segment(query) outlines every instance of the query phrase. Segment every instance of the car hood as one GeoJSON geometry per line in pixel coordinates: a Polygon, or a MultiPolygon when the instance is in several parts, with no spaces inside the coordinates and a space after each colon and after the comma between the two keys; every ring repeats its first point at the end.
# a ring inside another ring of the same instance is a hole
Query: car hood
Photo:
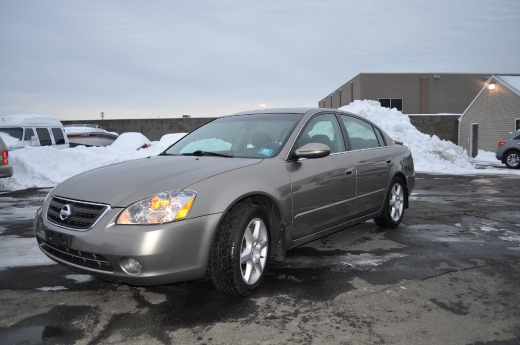
{"type": "Polygon", "coordinates": [[[107,166],[92,170],[75,176],[58,185],[51,193],[54,195],[77,200],[109,204],[113,207],[125,207],[142,198],[164,191],[180,190],[201,180],[230,171],[259,163],[262,159],[229,158],[204,156],[200,157],[190,156],[155,156],[146,158],[107,166]]]}

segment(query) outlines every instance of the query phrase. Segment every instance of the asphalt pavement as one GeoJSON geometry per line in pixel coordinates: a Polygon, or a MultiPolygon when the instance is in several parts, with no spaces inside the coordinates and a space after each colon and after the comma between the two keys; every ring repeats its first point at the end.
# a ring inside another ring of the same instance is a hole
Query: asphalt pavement
{"type": "Polygon", "coordinates": [[[13,192],[0,192],[0,250],[0,260],[18,263],[16,268],[0,262],[0,344],[315,344],[436,344],[511,345],[520,343],[520,176],[452,176],[419,174],[413,195],[401,226],[394,230],[382,229],[370,221],[288,251],[285,262],[271,263],[264,283],[258,293],[246,298],[227,296],[216,291],[209,280],[146,288],[115,284],[73,272],[59,265],[45,263],[46,258],[38,252],[32,229],[32,216],[49,189],[31,189],[13,192]]]}

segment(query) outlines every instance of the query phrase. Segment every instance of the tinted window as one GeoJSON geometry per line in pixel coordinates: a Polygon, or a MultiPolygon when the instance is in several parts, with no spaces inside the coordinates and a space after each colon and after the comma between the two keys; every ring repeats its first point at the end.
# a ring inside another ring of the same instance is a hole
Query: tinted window
{"type": "Polygon", "coordinates": [[[341,118],[346,128],[352,148],[352,150],[356,150],[379,147],[379,142],[377,137],[371,124],[356,118],[344,115],[341,115],[341,118]]]}
{"type": "Polygon", "coordinates": [[[12,137],[19,139],[17,140],[22,140],[23,133],[23,129],[21,128],[0,128],[0,132],[3,132],[11,136],[12,137]]]}
{"type": "Polygon", "coordinates": [[[315,142],[324,144],[330,147],[332,153],[345,151],[345,146],[341,130],[338,122],[334,114],[322,114],[315,117],[308,122],[297,142],[296,149],[300,148],[306,144],[315,142]]]}
{"type": "Polygon", "coordinates": [[[35,136],[34,132],[32,128],[26,128],[25,131],[24,140],[31,140],[31,137],[35,136]]]}
{"type": "Polygon", "coordinates": [[[38,135],[40,141],[40,145],[43,146],[47,146],[52,145],[50,134],[47,128],[36,128],[36,131],[38,135]]]}
{"type": "Polygon", "coordinates": [[[57,145],[64,144],[65,144],[65,141],[63,133],[61,129],[62,128],[53,128],[51,129],[54,137],[55,142],[57,145]]]}
{"type": "Polygon", "coordinates": [[[403,100],[400,98],[379,98],[378,100],[380,103],[382,107],[391,108],[389,109],[395,108],[400,111],[402,111],[403,100]]]}

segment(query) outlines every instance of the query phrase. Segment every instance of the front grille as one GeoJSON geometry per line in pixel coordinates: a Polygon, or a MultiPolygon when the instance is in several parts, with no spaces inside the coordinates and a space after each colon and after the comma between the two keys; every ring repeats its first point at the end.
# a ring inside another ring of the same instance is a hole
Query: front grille
{"type": "Polygon", "coordinates": [[[47,217],[48,221],[56,225],[70,229],[83,231],[88,230],[93,227],[98,220],[110,209],[110,205],[86,202],[68,199],[55,196],[51,199],[47,213],[47,217]],[[67,204],[68,206],[67,210],[71,212],[68,217],[60,217],[60,213],[67,204]]]}
{"type": "Polygon", "coordinates": [[[38,242],[42,250],[50,255],[70,263],[80,266],[97,270],[108,272],[113,272],[113,268],[105,257],[97,254],[82,252],[54,244],[37,237],[38,242]]]}

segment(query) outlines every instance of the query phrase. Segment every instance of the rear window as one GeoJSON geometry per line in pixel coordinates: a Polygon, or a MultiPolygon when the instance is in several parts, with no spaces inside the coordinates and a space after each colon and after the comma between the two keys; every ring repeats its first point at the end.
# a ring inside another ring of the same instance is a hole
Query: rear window
{"type": "Polygon", "coordinates": [[[36,128],[36,131],[38,135],[40,141],[40,145],[43,146],[47,146],[52,145],[52,140],[51,142],[50,134],[47,128],[36,128]]]}
{"type": "Polygon", "coordinates": [[[56,145],[65,144],[65,141],[63,133],[61,128],[53,128],[51,129],[55,140],[56,145]]]}

